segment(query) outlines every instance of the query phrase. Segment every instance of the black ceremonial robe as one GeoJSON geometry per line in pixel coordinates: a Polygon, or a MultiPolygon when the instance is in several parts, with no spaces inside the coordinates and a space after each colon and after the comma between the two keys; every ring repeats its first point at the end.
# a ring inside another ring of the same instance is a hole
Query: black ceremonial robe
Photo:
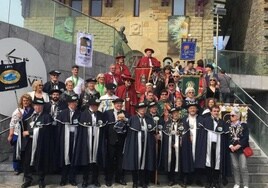
{"type": "Polygon", "coordinates": [[[155,130],[155,126],[152,118],[145,116],[145,120],[147,125],[147,134],[146,145],[144,144],[145,142],[145,136],[144,132],[141,127],[141,124],[140,119],[138,115],[135,115],[130,118],[129,123],[129,128],[128,130],[124,148],[123,165],[123,169],[128,170],[134,171],[135,170],[143,170],[154,171],[156,167],[155,162],[155,153],[156,155],[155,148],[155,143],[156,143],[154,135],[155,130]],[[139,156],[140,152],[142,152],[145,156],[145,162],[144,169],[141,168],[142,164],[142,160],[139,156]],[[139,140],[140,136],[144,138],[144,140],[139,140]],[[145,145],[146,147],[145,153],[143,153],[145,145]],[[139,143],[141,143],[140,146],[140,151],[139,153],[139,143]]]}
{"type": "Polygon", "coordinates": [[[196,121],[196,137],[195,156],[195,161],[193,157],[192,146],[191,134],[188,116],[185,116],[182,121],[184,127],[185,133],[182,137],[182,171],[185,173],[189,173],[194,172],[195,167],[196,168],[203,168],[202,161],[205,160],[206,154],[204,151],[205,147],[206,141],[204,137],[204,130],[200,128],[200,123],[201,125],[203,121],[203,117],[197,116],[196,121]]]}
{"type": "MultiPolygon", "coordinates": [[[[75,141],[77,136],[77,132],[78,120],[80,115],[80,111],[76,109],[73,115],[71,120],[70,117],[70,110],[69,108],[65,109],[61,112],[59,114],[56,119],[58,127],[57,138],[57,151],[56,151],[58,159],[58,163],[59,167],[63,167],[63,166],[67,165],[65,159],[65,136],[67,136],[65,132],[66,132],[65,129],[70,125],[74,125],[75,127],[74,138],[75,141]]],[[[70,161],[70,164],[73,165],[73,161],[74,157],[72,157],[72,161],[70,161]]],[[[76,154],[74,153],[73,153],[74,155],[76,154]]],[[[75,147],[74,145],[73,147],[75,147]]]]}
{"type": "Polygon", "coordinates": [[[104,114],[99,111],[96,112],[96,121],[98,125],[93,125],[92,122],[92,113],[88,110],[84,110],[81,114],[81,115],[79,119],[79,125],[77,129],[77,134],[75,150],[74,164],[77,166],[86,166],[92,163],[96,163],[101,166],[105,167],[105,158],[106,154],[105,153],[106,149],[105,132],[105,124],[103,116],[103,115],[104,114]],[[91,142],[91,153],[90,150],[90,140],[91,142]],[[94,146],[96,146],[96,148],[94,151],[94,146]],[[92,132],[90,134],[90,128],[92,132]]]}
{"type": "Polygon", "coordinates": [[[26,167],[33,166],[37,172],[48,173],[54,171],[54,150],[55,152],[54,143],[54,138],[52,135],[52,119],[50,115],[43,112],[37,117],[33,114],[23,122],[24,131],[29,131],[29,136],[23,137],[22,146],[22,151],[25,151],[24,161],[24,167],[26,164],[26,167]],[[32,156],[32,152],[35,154],[32,156]]]}
{"type": "MultiPolygon", "coordinates": [[[[204,138],[207,142],[208,136],[208,132],[214,132],[218,135],[220,135],[220,170],[222,174],[224,177],[232,175],[231,174],[231,165],[230,160],[229,141],[229,129],[228,125],[222,120],[220,118],[217,126],[215,130],[214,129],[214,123],[212,118],[211,116],[204,119],[203,125],[200,127],[202,128],[207,132],[205,133],[204,134],[204,138]]],[[[203,144],[205,145],[205,148],[204,153],[210,152],[209,151],[207,147],[207,144],[203,144]]],[[[205,167],[206,163],[206,160],[205,160],[201,162],[204,167],[205,167]]]]}

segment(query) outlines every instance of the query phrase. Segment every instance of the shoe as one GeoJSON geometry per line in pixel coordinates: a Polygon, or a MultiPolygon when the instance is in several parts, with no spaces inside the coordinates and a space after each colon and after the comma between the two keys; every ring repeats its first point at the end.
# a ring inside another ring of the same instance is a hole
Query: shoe
{"type": "Polygon", "coordinates": [[[66,185],[66,181],[65,180],[61,180],[60,182],[60,186],[65,186],[66,185]]]}
{"type": "Polygon", "coordinates": [[[170,181],[168,184],[168,186],[172,186],[176,184],[174,181],[170,181]]]}
{"type": "Polygon", "coordinates": [[[126,185],[128,184],[124,181],[126,180],[120,179],[118,180],[115,181],[115,182],[122,185],[126,185]]]}
{"type": "Polygon", "coordinates": [[[138,184],[137,183],[133,183],[133,187],[132,185],[133,188],[138,188],[138,184]]]}
{"type": "Polygon", "coordinates": [[[248,188],[248,186],[244,186],[244,188],[248,188]]]}
{"type": "Polygon", "coordinates": [[[45,185],[44,181],[39,181],[39,188],[45,188],[45,185]]]}
{"type": "Polygon", "coordinates": [[[21,188],[25,188],[30,187],[32,182],[31,181],[27,181],[21,185],[21,188]]]}
{"type": "Polygon", "coordinates": [[[196,180],[196,185],[202,187],[203,187],[203,183],[199,180],[196,180]]]}
{"type": "Polygon", "coordinates": [[[235,184],[233,188],[240,188],[240,186],[241,185],[235,184]]]}
{"type": "Polygon", "coordinates": [[[96,181],[93,183],[96,187],[100,187],[101,186],[99,182],[100,181],[96,181]]]}
{"type": "Polygon", "coordinates": [[[18,175],[22,173],[21,171],[14,171],[14,175],[18,175]]]}
{"type": "Polygon", "coordinates": [[[143,185],[142,188],[148,188],[148,186],[147,185],[143,185]]]}
{"type": "Polygon", "coordinates": [[[82,188],[86,188],[88,186],[88,182],[87,181],[83,181],[82,186],[82,188]]]}
{"type": "Polygon", "coordinates": [[[214,183],[212,187],[213,188],[213,187],[216,188],[220,188],[220,184],[218,183],[214,183]]]}
{"type": "Polygon", "coordinates": [[[113,184],[109,181],[106,181],[106,185],[107,187],[111,187],[112,185],[113,184]]]}
{"type": "Polygon", "coordinates": [[[77,182],[74,180],[69,182],[72,186],[77,186],[77,182]]]}

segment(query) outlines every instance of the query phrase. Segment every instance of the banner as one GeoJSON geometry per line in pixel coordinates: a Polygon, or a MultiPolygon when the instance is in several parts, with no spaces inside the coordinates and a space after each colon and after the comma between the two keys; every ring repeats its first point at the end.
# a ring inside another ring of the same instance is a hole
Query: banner
{"type": "Polygon", "coordinates": [[[0,92],[11,90],[13,90],[23,88],[28,86],[27,79],[26,69],[25,66],[25,62],[19,62],[21,63],[5,64],[1,64],[0,67],[0,92]]]}
{"type": "Polygon", "coordinates": [[[150,75],[151,77],[152,68],[136,68],[135,71],[135,86],[136,92],[141,94],[145,93],[146,86],[146,83],[150,82],[149,81],[150,75]]]}
{"type": "Polygon", "coordinates": [[[228,103],[224,103],[219,105],[220,109],[220,118],[224,120],[226,122],[230,121],[230,112],[234,109],[238,109],[241,115],[240,120],[243,123],[247,123],[248,115],[248,105],[242,104],[228,103]]]}
{"type": "Polygon", "coordinates": [[[188,40],[187,38],[184,42],[182,38],[181,48],[180,59],[183,60],[195,60],[196,45],[196,41],[192,39],[193,40],[188,41],[188,40]]]}
{"type": "Polygon", "coordinates": [[[182,78],[182,92],[185,97],[185,90],[189,87],[193,87],[195,90],[195,95],[196,97],[199,93],[198,94],[199,90],[200,76],[198,75],[183,75],[182,78]]]}
{"type": "Polygon", "coordinates": [[[92,67],[93,51],[93,35],[80,32],[77,33],[76,57],[75,61],[76,65],[84,67],[88,67],[88,68],[92,67]]]}

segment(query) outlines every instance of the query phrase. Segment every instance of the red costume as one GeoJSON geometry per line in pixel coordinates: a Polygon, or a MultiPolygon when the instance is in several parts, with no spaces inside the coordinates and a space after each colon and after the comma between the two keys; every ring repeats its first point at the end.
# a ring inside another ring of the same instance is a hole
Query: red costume
{"type": "Polygon", "coordinates": [[[123,84],[121,77],[119,75],[115,74],[114,75],[110,72],[104,74],[105,80],[105,85],[109,83],[114,83],[115,85],[114,80],[115,79],[117,87],[118,86],[123,84]]]}
{"type": "Polygon", "coordinates": [[[152,67],[159,67],[161,66],[160,63],[156,58],[152,57],[142,57],[139,61],[136,67],[137,67],[141,68],[140,67],[144,68],[147,67],[145,68],[152,67]],[[151,61],[151,67],[150,64],[150,59],[151,61]]]}
{"type": "Polygon", "coordinates": [[[127,75],[131,75],[130,71],[129,70],[129,69],[125,64],[121,65],[117,63],[115,65],[115,70],[116,68],[115,73],[118,75],[123,75],[121,74],[127,75]]]}
{"type": "Polygon", "coordinates": [[[135,105],[138,104],[138,99],[136,93],[134,84],[133,83],[128,87],[127,87],[124,85],[119,86],[116,91],[115,95],[122,99],[124,99],[124,103],[126,112],[127,112],[131,115],[135,115],[135,105]]]}

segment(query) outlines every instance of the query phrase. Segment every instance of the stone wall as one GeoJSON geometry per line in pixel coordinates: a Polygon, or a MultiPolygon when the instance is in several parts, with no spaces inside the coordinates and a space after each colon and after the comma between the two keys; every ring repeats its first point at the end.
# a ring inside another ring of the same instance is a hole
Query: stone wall
{"type": "MultiPolygon", "coordinates": [[[[74,36],[77,31],[85,31],[94,34],[95,40],[94,48],[98,51],[108,54],[113,55],[117,53],[118,45],[120,46],[120,41],[118,44],[118,33],[111,28],[113,27],[119,30],[122,25],[126,27],[125,33],[131,49],[143,52],[144,49],[148,47],[155,49],[155,56],[160,60],[167,56],[168,32],[168,16],[171,16],[172,10],[172,4],[170,0],[169,6],[161,6],[161,0],[146,0],[140,1],[140,17],[133,17],[133,9],[134,3],[127,0],[113,0],[113,7],[106,7],[103,2],[102,17],[94,17],[112,27],[107,26],[91,19],[89,20],[84,16],[76,17],[75,20],[74,36]]],[[[211,1],[205,5],[203,17],[195,17],[195,0],[186,0],[186,16],[190,16],[189,33],[191,37],[197,39],[197,50],[196,59],[205,58],[206,49],[213,49],[213,15],[211,12],[213,6],[211,1]]],[[[36,18],[33,12],[30,17],[25,20],[25,27],[33,28],[37,31],[45,29],[48,34],[52,34],[53,30],[51,16],[50,18],[42,17],[40,13],[36,18]],[[52,26],[45,26],[48,21],[52,26]],[[44,24],[40,24],[45,20],[44,24]]],[[[71,14],[64,8],[55,7],[56,16],[67,16],[71,14]]],[[[90,4],[87,0],[83,0],[83,14],[89,14],[90,4]]],[[[123,48],[125,53],[129,50],[127,46],[123,48]]],[[[171,57],[178,61],[178,55],[171,57]]]]}
{"type": "MultiPolygon", "coordinates": [[[[38,50],[45,63],[46,68],[47,72],[54,69],[60,70],[63,74],[59,77],[63,81],[69,76],[71,75],[70,70],[75,61],[75,57],[76,49],[74,44],[64,42],[38,33],[12,25],[7,24],[0,21],[0,40],[4,38],[12,37],[21,39],[26,41],[38,50]]],[[[114,57],[95,51],[93,53],[93,68],[85,68],[85,79],[92,76],[96,76],[97,73],[103,72],[107,72],[109,65],[114,62],[114,57]]],[[[80,72],[80,76],[83,76],[83,71],[81,68],[80,72]]]]}

